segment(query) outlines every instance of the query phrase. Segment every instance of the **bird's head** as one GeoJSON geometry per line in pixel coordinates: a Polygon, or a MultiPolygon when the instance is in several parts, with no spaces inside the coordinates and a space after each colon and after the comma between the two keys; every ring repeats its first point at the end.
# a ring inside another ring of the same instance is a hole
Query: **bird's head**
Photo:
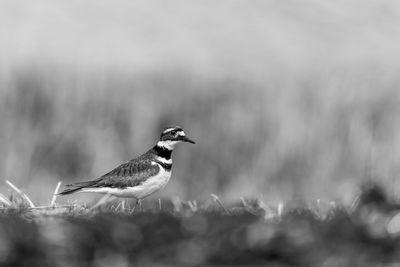
{"type": "Polygon", "coordinates": [[[195,142],[187,137],[185,133],[181,127],[177,126],[172,126],[165,128],[162,133],[159,142],[156,144],[167,149],[172,150],[174,149],[175,145],[181,142],[187,142],[195,144],[195,142]]]}

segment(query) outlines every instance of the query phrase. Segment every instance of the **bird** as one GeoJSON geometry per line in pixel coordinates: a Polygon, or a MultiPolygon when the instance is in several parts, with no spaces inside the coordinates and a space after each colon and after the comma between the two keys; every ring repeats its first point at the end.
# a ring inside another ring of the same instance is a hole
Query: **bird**
{"type": "Polygon", "coordinates": [[[109,172],[96,179],[87,181],[79,182],[67,185],[68,188],[59,193],[58,195],[67,195],[75,193],[81,193],[85,192],[96,193],[101,193],[105,196],[94,206],[96,207],[103,204],[111,198],[119,197],[124,198],[132,198],[136,199],[135,209],[140,205],[141,200],[165,187],[171,178],[172,162],[171,154],[178,143],[185,142],[195,144],[195,142],[186,136],[182,128],[178,126],[168,126],[162,132],[160,138],[156,145],[140,156],[118,166],[109,172]]]}

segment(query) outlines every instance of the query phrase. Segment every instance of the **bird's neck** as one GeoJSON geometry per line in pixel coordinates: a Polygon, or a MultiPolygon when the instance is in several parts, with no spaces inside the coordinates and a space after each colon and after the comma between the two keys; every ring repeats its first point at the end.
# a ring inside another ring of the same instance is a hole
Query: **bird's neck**
{"type": "Polygon", "coordinates": [[[153,150],[156,155],[166,160],[167,160],[171,159],[171,155],[173,150],[174,149],[166,145],[161,141],[154,146],[152,150],[153,150]]]}

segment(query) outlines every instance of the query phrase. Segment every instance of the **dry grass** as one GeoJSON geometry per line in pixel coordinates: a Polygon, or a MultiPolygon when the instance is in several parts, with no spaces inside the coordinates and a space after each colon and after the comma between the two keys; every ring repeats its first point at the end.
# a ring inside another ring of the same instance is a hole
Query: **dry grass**
{"type": "Polygon", "coordinates": [[[194,201],[183,201],[177,198],[154,201],[149,201],[144,209],[135,211],[130,203],[113,202],[93,211],[85,205],[76,204],[67,206],[53,205],[32,207],[21,193],[8,198],[11,205],[3,204],[4,208],[0,209],[0,263],[8,266],[27,264],[31,266],[103,266],[112,263],[115,267],[131,265],[150,266],[158,265],[213,266],[217,265],[288,266],[390,266],[400,261],[400,220],[398,215],[399,205],[387,196],[379,186],[375,185],[363,189],[353,207],[342,207],[335,203],[325,203],[321,201],[295,206],[289,203],[271,206],[259,199],[244,199],[232,204],[225,204],[217,195],[212,195],[209,200],[202,203],[194,201]]]}

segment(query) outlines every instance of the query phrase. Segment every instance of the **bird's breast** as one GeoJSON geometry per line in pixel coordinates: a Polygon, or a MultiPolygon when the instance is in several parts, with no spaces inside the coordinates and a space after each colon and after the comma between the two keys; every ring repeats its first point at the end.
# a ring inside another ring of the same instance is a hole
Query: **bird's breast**
{"type": "Polygon", "coordinates": [[[141,184],[142,186],[150,188],[153,188],[157,190],[160,189],[165,186],[168,182],[171,176],[171,170],[166,170],[161,164],[157,163],[156,163],[159,167],[159,171],[156,175],[149,178],[141,184]]]}
{"type": "Polygon", "coordinates": [[[171,176],[171,170],[166,170],[161,164],[153,162],[153,163],[158,165],[159,167],[159,172],[155,175],[142,182],[141,184],[134,187],[128,188],[127,189],[129,195],[130,193],[132,198],[133,197],[140,199],[144,198],[156,192],[166,186],[171,176]]]}

